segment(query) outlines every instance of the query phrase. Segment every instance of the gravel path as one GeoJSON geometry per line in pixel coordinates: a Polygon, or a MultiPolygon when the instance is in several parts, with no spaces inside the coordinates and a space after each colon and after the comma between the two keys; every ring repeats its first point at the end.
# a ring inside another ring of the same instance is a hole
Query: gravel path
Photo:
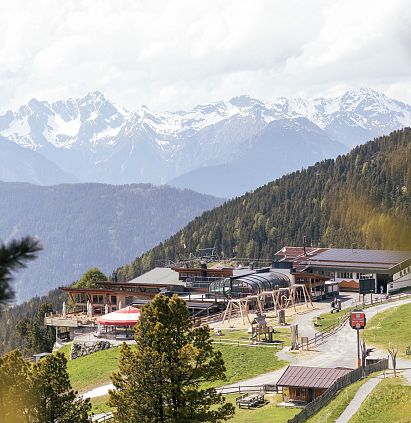
{"type": "Polygon", "coordinates": [[[383,378],[381,377],[373,377],[363,384],[359,389],[345,410],[337,419],[334,423],[348,423],[351,418],[359,409],[363,402],[366,398],[373,390],[383,378]]]}
{"type": "Polygon", "coordinates": [[[80,396],[84,398],[84,399],[89,398],[93,398],[106,395],[108,394],[109,390],[113,390],[114,389],[114,385],[112,384],[108,384],[96,388],[85,393],[80,396]]]}
{"type": "MultiPolygon", "coordinates": [[[[347,323],[341,330],[327,338],[322,344],[318,345],[315,350],[298,352],[295,353],[284,350],[277,353],[277,357],[289,361],[290,365],[308,366],[317,367],[340,367],[355,368],[357,353],[356,332],[347,323]]],[[[234,384],[224,386],[224,392],[237,392],[239,385],[246,386],[252,386],[266,384],[275,384],[284,371],[286,366],[278,370],[260,375],[256,377],[238,382],[234,384]]],[[[318,315],[319,310],[313,310],[312,312],[301,315],[293,323],[299,322],[299,332],[300,336],[309,336],[312,330],[309,326],[314,316],[318,315]],[[303,332],[307,326],[309,328],[307,332],[303,332]]],[[[367,321],[378,313],[401,304],[411,303],[411,298],[404,300],[375,306],[366,310],[367,321]]],[[[411,361],[397,359],[397,367],[402,368],[411,367],[411,361]]],[[[375,351],[373,357],[386,357],[388,352],[380,351],[375,351]]],[[[403,372],[404,376],[411,381],[411,369],[403,372]]]]}

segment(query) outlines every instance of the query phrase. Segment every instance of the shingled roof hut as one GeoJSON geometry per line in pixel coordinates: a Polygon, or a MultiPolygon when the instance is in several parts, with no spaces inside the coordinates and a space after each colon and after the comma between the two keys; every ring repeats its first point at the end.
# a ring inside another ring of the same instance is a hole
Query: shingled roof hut
{"type": "Polygon", "coordinates": [[[287,368],[277,383],[277,387],[282,387],[283,395],[283,401],[290,402],[296,402],[309,403],[324,393],[327,389],[331,387],[336,380],[342,376],[352,371],[352,369],[344,368],[340,367],[334,368],[308,367],[302,366],[288,366],[287,368]]]}

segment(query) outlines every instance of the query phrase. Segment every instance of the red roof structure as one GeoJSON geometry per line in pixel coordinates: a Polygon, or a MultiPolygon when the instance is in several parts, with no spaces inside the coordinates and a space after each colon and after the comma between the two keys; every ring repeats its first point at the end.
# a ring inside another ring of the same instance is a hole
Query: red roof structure
{"type": "Polygon", "coordinates": [[[140,310],[136,308],[131,306],[126,307],[121,309],[104,315],[98,318],[97,321],[99,324],[109,326],[134,326],[139,319],[140,314],[140,310]]]}

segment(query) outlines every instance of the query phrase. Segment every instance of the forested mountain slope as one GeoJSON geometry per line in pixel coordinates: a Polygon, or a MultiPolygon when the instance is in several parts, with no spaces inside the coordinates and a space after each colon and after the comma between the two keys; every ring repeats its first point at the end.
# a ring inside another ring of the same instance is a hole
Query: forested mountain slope
{"type": "Polygon", "coordinates": [[[204,211],[221,204],[222,200],[187,190],[181,190],[165,186],[156,187],[150,184],[135,184],[118,186],[99,184],[69,184],[45,187],[21,183],[8,183],[0,182],[0,197],[2,208],[0,215],[0,240],[5,241],[30,234],[39,238],[44,249],[26,271],[17,273],[15,287],[19,301],[43,294],[53,288],[70,283],[80,277],[88,268],[97,266],[104,272],[110,274],[114,268],[136,257],[174,233],[204,211]]]}
{"type": "MultiPolygon", "coordinates": [[[[63,301],[67,301],[67,295],[62,291],[58,289],[53,289],[47,293],[47,295],[41,297],[37,296],[34,297],[29,300],[2,311],[1,317],[0,334],[0,356],[16,348],[23,352],[24,348],[24,341],[17,332],[16,327],[20,321],[26,318],[33,320],[37,314],[42,304],[50,304],[54,311],[61,311],[63,301]]],[[[37,351],[41,353],[45,351],[37,351]]]]}
{"type": "Polygon", "coordinates": [[[119,269],[119,273],[123,279],[131,278],[155,266],[160,260],[169,259],[173,260],[204,247],[216,247],[218,253],[230,258],[235,250],[238,257],[269,258],[284,245],[301,245],[304,234],[313,245],[349,247],[353,244],[358,248],[411,249],[411,129],[407,128],[369,142],[334,160],[325,160],[307,169],[289,174],[250,193],[227,202],[195,219],[171,238],[152,249],[130,264],[119,269]]]}

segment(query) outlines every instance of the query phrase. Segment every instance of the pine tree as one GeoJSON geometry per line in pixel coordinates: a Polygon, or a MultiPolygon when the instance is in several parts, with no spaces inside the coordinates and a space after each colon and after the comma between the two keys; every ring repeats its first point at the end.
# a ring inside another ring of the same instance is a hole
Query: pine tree
{"type": "Polygon", "coordinates": [[[55,329],[44,325],[44,315],[53,311],[53,306],[49,303],[42,303],[40,306],[34,318],[29,318],[27,317],[19,321],[16,326],[16,332],[24,344],[24,348],[25,354],[30,355],[42,352],[51,352],[55,341],[55,329]]]}
{"type": "Polygon", "coordinates": [[[109,405],[116,407],[115,418],[117,422],[126,423],[148,422],[152,423],[219,422],[229,419],[234,411],[233,406],[224,402],[224,398],[212,388],[205,389],[200,385],[204,382],[223,379],[225,370],[221,352],[213,350],[208,327],[193,328],[185,302],[176,296],[169,298],[158,294],[151,303],[143,308],[136,329],[135,337],[137,345],[134,351],[124,344],[121,350],[119,371],[114,373],[112,379],[117,390],[110,392],[109,405]]]}
{"type": "Polygon", "coordinates": [[[30,411],[34,404],[32,384],[29,378],[30,370],[30,365],[26,362],[18,351],[13,351],[0,358],[0,411],[1,421],[12,423],[26,423],[35,421],[30,418],[30,411]]]}
{"type": "Polygon", "coordinates": [[[27,363],[19,351],[13,351],[0,358],[0,421],[11,423],[86,423],[90,421],[88,414],[91,408],[90,402],[76,397],[76,393],[72,390],[67,370],[67,360],[61,352],[44,357],[38,364],[27,363]]]}
{"type": "Polygon", "coordinates": [[[34,366],[31,376],[31,380],[33,388],[33,404],[30,414],[34,422],[39,423],[53,423],[57,422],[62,423],[85,423],[90,421],[88,414],[91,408],[89,400],[85,400],[76,397],[76,392],[72,390],[67,369],[67,360],[62,352],[58,352],[42,359],[38,364],[34,366]]]}
{"type": "Polygon", "coordinates": [[[25,237],[19,241],[15,240],[10,241],[7,245],[0,243],[0,311],[8,303],[14,299],[14,292],[11,285],[12,277],[12,272],[20,268],[24,268],[26,265],[25,263],[36,258],[36,253],[42,249],[38,241],[30,237],[25,237]]]}

